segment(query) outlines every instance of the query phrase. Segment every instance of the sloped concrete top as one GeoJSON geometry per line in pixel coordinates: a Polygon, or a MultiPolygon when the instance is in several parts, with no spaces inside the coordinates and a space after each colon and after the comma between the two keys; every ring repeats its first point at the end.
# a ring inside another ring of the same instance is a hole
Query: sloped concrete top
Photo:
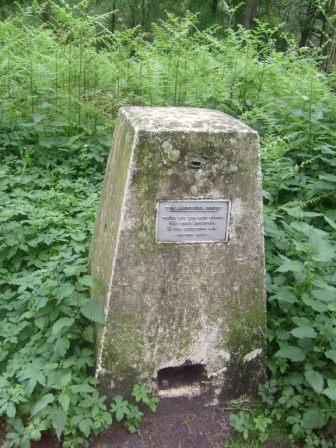
{"type": "Polygon", "coordinates": [[[172,131],[207,132],[222,132],[226,133],[235,132],[257,134],[255,131],[240,121],[222,112],[208,109],[183,107],[139,107],[138,106],[121,108],[121,111],[136,129],[153,132],[172,131]]]}

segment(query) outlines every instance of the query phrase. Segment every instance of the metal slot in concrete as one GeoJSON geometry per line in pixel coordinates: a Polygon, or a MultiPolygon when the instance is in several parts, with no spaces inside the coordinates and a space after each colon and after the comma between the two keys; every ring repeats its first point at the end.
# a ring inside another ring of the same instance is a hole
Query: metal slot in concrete
{"type": "Polygon", "coordinates": [[[191,168],[196,169],[200,169],[202,165],[202,162],[199,160],[191,160],[190,163],[191,168]]]}

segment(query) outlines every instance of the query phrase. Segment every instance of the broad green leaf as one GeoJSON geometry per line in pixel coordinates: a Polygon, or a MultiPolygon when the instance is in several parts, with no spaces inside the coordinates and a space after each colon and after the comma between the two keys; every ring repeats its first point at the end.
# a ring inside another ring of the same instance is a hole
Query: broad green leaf
{"type": "Polygon", "coordinates": [[[312,291],[312,295],[318,300],[319,300],[327,302],[331,302],[336,301],[336,290],[324,289],[322,290],[314,290],[312,291]]]}
{"type": "Polygon", "coordinates": [[[52,424],[52,425],[55,430],[56,434],[59,440],[62,433],[63,432],[67,417],[66,414],[62,408],[56,408],[51,412],[52,424]]]}
{"type": "Polygon", "coordinates": [[[36,403],[31,412],[32,417],[33,416],[39,412],[44,409],[51,403],[54,401],[54,395],[52,394],[46,394],[36,403]]]}
{"type": "Polygon", "coordinates": [[[335,363],[336,363],[336,350],[329,350],[324,353],[326,357],[330,359],[335,363]]]}
{"type": "Polygon", "coordinates": [[[11,402],[10,402],[7,404],[6,413],[9,418],[11,418],[15,417],[16,413],[16,409],[14,404],[11,402]]]}
{"type": "Polygon", "coordinates": [[[314,329],[315,328],[313,328],[309,326],[301,326],[293,329],[290,333],[294,336],[298,338],[316,338],[317,335],[314,329]]]}
{"type": "Polygon", "coordinates": [[[91,299],[84,300],[81,306],[81,313],[88,319],[94,322],[104,324],[105,319],[104,316],[104,311],[102,306],[101,303],[95,300],[91,299]]]}
{"type": "Polygon", "coordinates": [[[91,420],[89,419],[84,419],[79,422],[79,427],[80,429],[86,437],[89,437],[91,430],[91,420]]]}
{"type": "Polygon", "coordinates": [[[68,283],[63,283],[57,290],[57,297],[61,299],[68,297],[72,297],[75,293],[75,288],[72,284],[68,283]]]}
{"type": "Polygon", "coordinates": [[[276,271],[284,273],[287,272],[291,272],[300,273],[304,271],[305,269],[303,263],[299,261],[294,261],[289,259],[285,257],[283,257],[284,261],[276,271]]]}
{"type": "Polygon", "coordinates": [[[299,362],[304,360],[305,359],[305,355],[303,351],[298,347],[292,346],[288,346],[288,347],[281,349],[275,353],[275,357],[285,358],[295,362],[299,362]]]}
{"type": "Polygon", "coordinates": [[[276,299],[280,302],[284,302],[293,304],[293,303],[297,302],[297,299],[294,293],[287,287],[282,287],[278,288],[275,294],[276,299]]]}
{"type": "Polygon", "coordinates": [[[291,320],[299,327],[304,326],[310,325],[310,320],[304,317],[300,316],[293,316],[291,320]]]}
{"type": "Polygon", "coordinates": [[[324,425],[326,420],[322,409],[310,409],[303,414],[302,423],[303,427],[307,429],[313,429],[320,428],[324,425]]]}
{"type": "Polygon", "coordinates": [[[39,329],[43,329],[48,321],[48,319],[45,315],[44,317],[42,317],[35,319],[34,323],[39,329]]]}
{"type": "Polygon", "coordinates": [[[28,387],[29,394],[31,394],[35,388],[37,383],[37,378],[30,378],[27,384],[27,389],[28,387]]]}
{"type": "Polygon", "coordinates": [[[336,401],[336,380],[327,379],[328,387],[322,392],[327,396],[331,399],[331,400],[336,401]]]}
{"type": "Polygon", "coordinates": [[[296,372],[290,374],[285,377],[284,378],[284,384],[290,385],[293,386],[302,384],[304,382],[303,375],[300,373],[296,372]]]}
{"type": "Polygon", "coordinates": [[[68,394],[64,393],[61,393],[58,398],[59,402],[61,405],[65,413],[69,412],[68,411],[70,402],[70,398],[68,394]]]}
{"type": "Polygon", "coordinates": [[[334,229],[336,230],[336,222],[334,221],[330,218],[324,215],[324,218],[329,225],[334,229]]]}
{"type": "Polygon", "coordinates": [[[68,276],[78,276],[82,273],[86,271],[88,269],[83,265],[75,265],[71,266],[68,266],[64,268],[64,273],[68,276]]]}
{"type": "Polygon", "coordinates": [[[312,257],[312,260],[319,262],[325,263],[332,260],[335,256],[335,251],[336,253],[334,246],[328,241],[324,239],[320,238],[315,242],[315,248],[314,252],[311,257],[312,257]]]}
{"type": "Polygon", "coordinates": [[[88,275],[84,275],[83,277],[79,278],[78,283],[82,286],[92,287],[94,284],[93,278],[92,277],[88,275]]]}
{"type": "Polygon", "coordinates": [[[299,231],[308,236],[313,228],[312,226],[304,222],[291,222],[291,227],[294,228],[299,231]]]}
{"type": "Polygon", "coordinates": [[[64,387],[70,383],[72,375],[71,376],[71,372],[68,372],[68,373],[61,377],[60,381],[59,382],[60,386],[64,387]]]}
{"type": "Polygon", "coordinates": [[[71,389],[73,393],[89,393],[94,391],[95,389],[91,386],[87,384],[79,384],[81,385],[77,385],[71,386],[71,389]]]}
{"type": "Polygon", "coordinates": [[[328,387],[329,388],[327,388],[322,392],[327,396],[331,399],[331,400],[336,401],[336,389],[328,387]]]}
{"type": "Polygon", "coordinates": [[[330,174],[324,174],[319,176],[319,179],[326,180],[330,182],[336,182],[336,175],[330,174]]]}
{"type": "Polygon", "coordinates": [[[68,327],[69,327],[74,323],[74,319],[72,318],[64,317],[59,319],[58,319],[53,326],[52,331],[52,332],[54,335],[60,332],[63,328],[68,327]]]}
{"type": "Polygon", "coordinates": [[[3,377],[0,376],[0,388],[8,388],[6,387],[10,386],[10,384],[8,380],[3,377]]]}
{"type": "Polygon", "coordinates": [[[309,306],[316,311],[320,312],[324,312],[328,310],[328,308],[326,304],[319,301],[318,300],[306,297],[302,299],[304,303],[309,306]]]}
{"type": "Polygon", "coordinates": [[[92,325],[86,327],[83,333],[83,339],[87,341],[93,343],[94,339],[94,329],[92,325]]]}
{"type": "Polygon", "coordinates": [[[320,394],[323,392],[324,384],[324,379],[322,375],[320,373],[313,370],[309,370],[304,373],[304,375],[307,381],[316,393],[320,394]]]}
{"type": "Polygon", "coordinates": [[[68,350],[70,346],[70,342],[68,338],[64,337],[62,337],[57,339],[54,348],[55,352],[57,352],[60,356],[64,356],[68,350]]]}

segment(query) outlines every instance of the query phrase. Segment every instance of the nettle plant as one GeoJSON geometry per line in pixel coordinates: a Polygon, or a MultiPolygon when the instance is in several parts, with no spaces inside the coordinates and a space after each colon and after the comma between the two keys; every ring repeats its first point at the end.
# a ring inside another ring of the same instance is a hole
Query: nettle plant
{"type": "Polygon", "coordinates": [[[336,178],[334,174],[336,165],[335,130],[335,102],[333,98],[329,99],[328,87],[321,91],[321,98],[316,98],[316,78],[312,78],[309,85],[308,96],[303,97],[301,106],[290,109],[287,104],[281,113],[284,117],[282,133],[266,135],[263,139],[263,153],[265,212],[266,255],[268,302],[268,335],[269,345],[268,366],[270,370],[270,380],[260,388],[261,399],[266,406],[254,413],[241,412],[231,418],[233,425],[245,438],[254,436],[263,442],[267,439],[272,426],[276,420],[292,428],[289,436],[292,441],[304,439],[307,446],[334,446],[332,425],[336,418],[336,254],[336,219],[335,204],[336,178]]]}
{"type": "Polygon", "coordinates": [[[49,121],[53,111],[44,109],[44,115],[40,114],[33,122],[17,122],[15,126],[1,127],[0,142],[2,149],[2,166],[0,182],[2,234],[1,239],[1,284],[0,321],[1,339],[0,414],[6,417],[8,429],[6,446],[23,448],[30,446],[30,440],[39,440],[43,431],[52,428],[65,447],[83,446],[88,444],[87,439],[91,434],[96,434],[111,424],[113,415],[117,421],[124,421],[129,431],[136,431],[143,415],[138,405],[143,403],[155,411],[158,399],[149,397],[147,390],[140,386],[135,386],[133,392],[134,405],[118,396],[109,409],[104,396],[100,396],[96,388],[98,382],[92,375],[94,364],[93,344],[94,340],[94,324],[105,322],[101,304],[89,297],[89,288],[94,280],[87,274],[87,254],[102,175],[104,157],[110,144],[105,135],[91,135],[87,130],[49,121]],[[48,128],[48,137],[44,133],[43,128],[48,128]],[[40,144],[48,139],[47,147],[40,144]],[[65,163],[64,155],[71,161],[65,163]]]}

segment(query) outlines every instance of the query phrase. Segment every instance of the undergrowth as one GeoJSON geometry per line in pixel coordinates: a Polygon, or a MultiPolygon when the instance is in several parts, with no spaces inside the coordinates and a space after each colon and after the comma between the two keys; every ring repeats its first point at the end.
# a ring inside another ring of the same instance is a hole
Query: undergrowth
{"type": "MultiPolygon", "coordinates": [[[[215,108],[239,117],[259,131],[262,145],[268,303],[268,353],[269,381],[261,387],[262,405],[257,412],[242,411],[232,416],[232,423],[242,435],[265,441],[275,421],[287,426],[291,441],[304,440],[307,446],[332,446],[331,423],[336,417],[336,317],[335,238],[336,234],[335,173],[336,102],[331,83],[333,78],[319,72],[315,61],[288,41],[286,53],[275,51],[274,31],[262,24],[253,32],[228,30],[225,38],[217,38],[215,29],[198,32],[195,17],[188,15],[183,19],[170,18],[159,26],[154,24],[151,41],[138,28],[110,35],[101,18],[86,15],[85,2],[75,10],[54,6],[54,22],[41,25],[39,5],[24,9],[19,15],[0,23],[0,76],[1,218],[0,387],[0,407],[7,433],[6,446],[29,447],[29,440],[39,440],[43,431],[53,428],[65,448],[86,445],[88,437],[109,426],[113,415],[128,422],[129,430],[135,430],[142,416],[121,398],[117,398],[110,409],[96,390],[97,382],[92,375],[94,363],[93,345],[94,331],[93,322],[103,322],[102,311],[88,295],[92,280],[87,271],[87,254],[106,160],[118,107],[125,104],[197,106],[215,108]]],[[[145,404],[156,407],[143,390],[145,404]]]]}

